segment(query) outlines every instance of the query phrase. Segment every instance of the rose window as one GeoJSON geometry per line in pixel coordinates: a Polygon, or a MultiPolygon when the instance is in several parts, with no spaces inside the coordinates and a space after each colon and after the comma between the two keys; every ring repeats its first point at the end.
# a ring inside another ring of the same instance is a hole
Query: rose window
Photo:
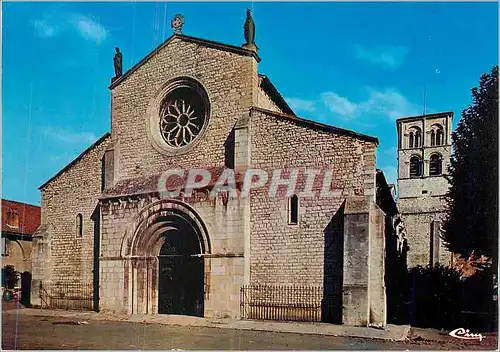
{"type": "Polygon", "coordinates": [[[177,148],[187,146],[197,138],[202,131],[207,119],[206,115],[207,111],[205,101],[197,91],[191,87],[180,87],[168,94],[163,101],[160,113],[160,118],[159,125],[162,138],[170,147],[177,148]]]}

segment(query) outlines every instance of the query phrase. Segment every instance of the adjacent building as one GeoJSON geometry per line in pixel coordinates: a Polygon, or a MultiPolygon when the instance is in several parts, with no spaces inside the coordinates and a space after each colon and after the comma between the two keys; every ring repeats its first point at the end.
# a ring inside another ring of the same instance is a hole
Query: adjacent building
{"type": "Polygon", "coordinates": [[[2,234],[1,239],[2,261],[2,266],[8,265],[12,265],[18,273],[31,272],[31,257],[32,237],[40,225],[40,220],[41,208],[37,206],[9,200],[2,199],[2,234]]]}
{"type": "Polygon", "coordinates": [[[31,254],[32,250],[32,239],[41,222],[41,208],[37,206],[10,200],[2,199],[1,203],[2,213],[2,230],[1,241],[2,267],[8,265],[12,265],[18,274],[18,278],[17,287],[21,288],[22,292],[21,298],[22,302],[26,306],[30,304],[30,299],[32,268],[31,254]]]}

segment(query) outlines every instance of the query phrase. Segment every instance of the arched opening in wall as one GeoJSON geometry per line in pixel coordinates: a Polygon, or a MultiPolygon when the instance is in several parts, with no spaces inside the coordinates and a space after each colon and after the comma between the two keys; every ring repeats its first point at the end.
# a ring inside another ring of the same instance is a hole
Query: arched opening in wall
{"type": "Polygon", "coordinates": [[[294,225],[298,224],[299,205],[299,201],[297,195],[293,195],[289,198],[288,203],[288,222],[290,225],[294,225]]]}
{"type": "MultiPolygon", "coordinates": [[[[201,217],[190,205],[175,199],[167,199],[154,202],[143,208],[137,216],[134,228],[127,231],[122,239],[120,254],[125,259],[124,266],[124,278],[126,285],[125,290],[127,310],[130,314],[180,314],[204,317],[205,299],[209,299],[210,288],[211,266],[210,260],[205,261],[207,255],[211,253],[211,244],[207,228],[201,217]]],[[[101,309],[105,309],[105,298],[104,294],[101,298],[101,309]]],[[[101,276],[101,286],[103,281],[101,276]]]]}
{"type": "Polygon", "coordinates": [[[163,234],[164,241],[159,254],[159,274],[158,297],[158,314],[174,314],[204,317],[204,259],[201,255],[202,247],[196,226],[187,217],[172,215],[158,220],[166,222],[168,226],[163,234]]]}
{"type": "Polygon", "coordinates": [[[233,128],[227,138],[224,144],[225,150],[225,167],[230,169],[234,169],[235,165],[235,129],[233,128]]]}
{"type": "Polygon", "coordinates": [[[409,133],[408,144],[409,148],[418,148],[422,146],[422,135],[421,131],[419,127],[414,126],[409,129],[409,133]]]}
{"type": "Polygon", "coordinates": [[[437,124],[433,124],[431,127],[430,136],[431,134],[431,146],[439,146],[444,144],[444,133],[443,128],[441,125],[437,124]]]}
{"type": "Polygon", "coordinates": [[[422,161],[420,157],[416,156],[412,156],[410,159],[410,171],[409,169],[410,178],[414,178],[422,176],[422,161]]]}
{"type": "Polygon", "coordinates": [[[443,145],[444,143],[444,133],[442,129],[439,129],[436,133],[436,145],[443,145]]]}
{"type": "Polygon", "coordinates": [[[437,176],[442,174],[442,159],[441,155],[437,154],[433,154],[430,158],[429,165],[429,175],[433,176],[437,176]]]}
{"type": "Polygon", "coordinates": [[[422,146],[422,136],[420,130],[417,130],[415,133],[415,140],[414,147],[417,148],[422,146]]]}
{"type": "Polygon", "coordinates": [[[76,236],[78,237],[82,237],[83,235],[83,217],[81,213],[78,213],[76,217],[76,236]]]}

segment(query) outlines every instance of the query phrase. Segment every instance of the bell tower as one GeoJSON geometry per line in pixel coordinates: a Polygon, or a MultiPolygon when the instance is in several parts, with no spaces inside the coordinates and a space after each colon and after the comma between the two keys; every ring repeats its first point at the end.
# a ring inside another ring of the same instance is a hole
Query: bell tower
{"type": "Polygon", "coordinates": [[[444,112],[433,114],[401,118],[396,121],[398,136],[398,208],[401,214],[408,233],[408,242],[410,249],[408,253],[408,267],[419,265],[434,265],[438,263],[445,265],[451,265],[451,254],[444,246],[440,238],[440,229],[446,209],[445,196],[449,187],[449,183],[445,177],[450,163],[451,149],[451,136],[453,112],[444,112]]]}

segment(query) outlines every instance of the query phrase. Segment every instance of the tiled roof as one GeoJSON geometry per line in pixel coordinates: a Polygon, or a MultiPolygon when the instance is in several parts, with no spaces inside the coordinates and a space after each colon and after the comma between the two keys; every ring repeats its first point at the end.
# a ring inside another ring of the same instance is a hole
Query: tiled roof
{"type": "Polygon", "coordinates": [[[294,112],[279,92],[274,85],[266,75],[259,74],[259,83],[262,88],[271,99],[283,112],[283,113],[295,116],[294,112]]]}
{"type": "Polygon", "coordinates": [[[269,110],[254,106],[251,110],[256,111],[279,118],[284,120],[288,120],[302,126],[318,130],[322,130],[324,131],[342,135],[347,135],[359,139],[374,143],[379,144],[378,138],[371,136],[359,133],[349,130],[332,126],[311,120],[302,118],[298,116],[278,112],[269,110]]]}
{"type": "Polygon", "coordinates": [[[454,113],[451,111],[444,111],[446,112],[442,112],[436,113],[423,115],[411,116],[401,117],[396,120],[396,124],[397,124],[403,121],[407,122],[413,120],[420,120],[423,118],[433,118],[451,116],[453,119],[454,113]]]}
{"type": "MultiPolygon", "coordinates": [[[[120,197],[152,193],[156,193],[159,191],[158,182],[160,180],[161,174],[152,175],[118,181],[114,187],[106,190],[102,193],[101,199],[120,197]]],[[[185,179],[176,176],[168,177],[165,189],[170,191],[183,189],[185,185],[185,179]]],[[[212,176],[211,181],[206,187],[210,187],[214,185],[217,180],[223,172],[225,168],[223,167],[210,167],[205,170],[208,170],[212,176]]],[[[235,176],[235,181],[237,184],[241,182],[244,177],[238,173],[235,176]]]]}
{"type": "Polygon", "coordinates": [[[32,205],[14,201],[2,199],[2,233],[8,233],[29,235],[33,235],[36,230],[40,226],[41,210],[39,206],[32,205]],[[10,212],[9,216],[6,215],[10,212]]]}

